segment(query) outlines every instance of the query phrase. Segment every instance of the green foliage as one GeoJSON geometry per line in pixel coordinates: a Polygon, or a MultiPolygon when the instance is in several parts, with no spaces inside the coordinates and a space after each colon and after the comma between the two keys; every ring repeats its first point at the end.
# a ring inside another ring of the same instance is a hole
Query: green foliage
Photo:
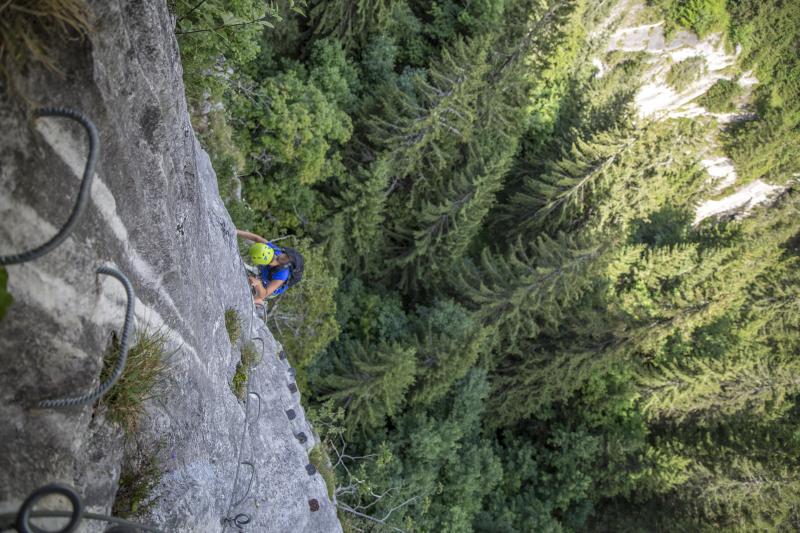
{"type": "Polygon", "coordinates": [[[309,12],[310,22],[315,34],[322,37],[335,37],[350,47],[363,43],[364,37],[374,33],[380,33],[386,25],[388,17],[392,10],[394,5],[401,3],[396,0],[335,0],[315,2],[309,12]]]}
{"type": "Polygon", "coordinates": [[[232,308],[225,309],[224,317],[225,327],[230,341],[232,345],[236,344],[241,334],[241,320],[237,311],[232,308]]]}
{"type": "Polygon", "coordinates": [[[248,378],[246,368],[238,362],[231,384],[231,389],[235,396],[240,400],[244,400],[245,396],[248,378]]]}
{"type": "Polygon", "coordinates": [[[682,91],[687,89],[690,85],[703,77],[707,70],[707,64],[704,56],[693,56],[672,65],[667,73],[666,78],[667,83],[677,91],[682,91]]]}
{"type": "Polygon", "coordinates": [[[690,29],[696,33],[702,38],[712,32],[726,32],[729,24],[729,15],[726,9],[727,0],[655,0],[661,7],[667,20],[667,29],[672,31],[676,26],[690,29]]]}
{"type": "Polygon", "coordinates": [[[390,441],[380,445],[391,450],[382,463],[367,471],[370,476],[396,487],[398,493],[393,500],[381,503],[378,508],[383,511],[411,498],[412,504],[402,509],[394,524],[410,526],[422,531],[463,531],[471,529],[470,525],[484,497],[492,492],[502,477],[501,465],[492,448],[491,442],[482,436],[481,419],[484,400],[489,391],[485,372],[473,369],[453,389],[451,394],[427,408],[414,407],[396,419],[396,429],[390,441]]]}
{"type": "Polygon", "coordinates": [[[185,83],[190,104],[199,105],[205,97],[204,93],[210,93],[212,100],[218,99],[226,86],[225,69],[227,65],[236,68],[254,59],[259,52],[258,37],[265,26],[271,25],[268,19],[277,16],[272,10],[268,11],[265,3],[257,0],[238,0],[234,1],[210,0],[199,2],[192,0],[173,0],[171,10],[177,17],[176,33],[179,40],[185,83]]]}
{"type": "Polygon", "coordinates": [[[546,442],[546,446],[538,446],[507,433],[503,447],[503,484],[488,499],[486,509],[477,519],[477,529],[481,531],[506,532],[527,530],[544,531],[562,531],[560,516],[577,525],[582,523],[589,510],[580,504],[586,501],[592,484],[592,478],[588,472],[592,457],[597,453],[599,439],[588,434],[560,429],[555,431],[546,442]]]}
{"type": "Polygon", "coordinates": [[[674,121],[663,124],[651,124],[637,130],[628,125],[591,134],[588,138],[578,137],[541,166],[543,173],[523,179],[518,192],[512,195],[505,209],[507,214],[504,218],[512,223],[515,235],[523,235],[527,232],[544,230],[551,234],[560,231],[588,231],[595,234],[606,233],[617,236],[626,233],[632,220],[646,215],[669,199],[674,205],[685,206],[695,198],[704,177],[691,150],[705,134],[705,128],[689,121],[674,121]],[[646,178],[648,187],[638,186],[646,178]]]}
{"type": "Polygon", "coordinates": [[[741,86],[734,80],[719,79],[697,102],[712,112],[730,112],[736,110],[736,104],[735,99],[741,92],[741,86]]]}
{"type": "Polygon", "coordinates": [[[9,308],[13,302],[13,298],[7,290],[8,274],[5,267],[0,267],[0,321],[5,316],[9,308]]]}
{"type": "Polygon", "coordinates": [[[564,234],[559,234],[555,240],[543,235],[527,246],[520,239],[505,257],[494,254],[488,250],[483,250],[481,268],[468,262],[464,263],[459,280],[459,286],[464,297],[482,323],[499,328],[501,337],[507,342],[505,349],[514,353],[517,340],[534,337],[544,329],[556,328],[564,318],[564,309],[581,298],[593,285],[592,270],[602,266],[603,248],[576,240],[564,234]]]}
{"type": "MultiPolygon", "coordinates": [[[[124,371],[113,387],[102,397],[101,402],[107,409],[107,417],[121,426],[126,433],[131,434],[135,432],[145,411],[144,403],[153,398],[166,369],[170,355],[165,352],[170,332],[163,328],[152,330],[148,326],[136,330],[130,344],[124,371]]],[[[101,383],[108,379],[116,365],[119,357],[119,340],[114,332],[103,362],[103,366],[100,376],[101,383]]]]}
{"type": "MultiPolygon", "coordinates": [[[[332,143],[342,143],[347,141],[351,134],[351,122],[348,116],[327,99],[322,91],[311,83],[304,82],[295,70],[267,79],[258,89],[256,102],[245,102],[246,109],[241,111],[247,116],[248,135],[257,142],[251,149],[249,156],[258,159],[262,151],[270,156],[270,167],[283,179],[293,178],[293,184],[308,185],[342,171],[339,159],[327,157],[332,143]]],[[[259,202],[251,200],[251,205],[263,208],[259,202]]]]}
{"type": "Polygon", "coordinates": [[[785,183],[800,170],[794,150],[800,140],[800,87],[797,82],[800,77],[800,62],[795,45],[800,37],[800,6],[795,2],[745,0],[733,3],[730,7],[733,18],[732,35],[742,43],[744,49],[741,61],[743,69],[752,69],[761,82],[756,91],[756,105],[759,116],[757,120],[745,122],[732,128],[726,142],[726,149],[735,163],[740,183],[746,183],[759,178],[778,183],[785,183]]]}
{"type": "Polygon", "coordinates": [[[256,217],[256,212],[244,201],[231,200],[227,205],[227,209],[234,225],[237,228],[245,230],[251,230],[254,228],[256,217]]]}
{"type": "Polygon", "coordinates": [[[488,331],[480,326],[467,310],[454,302],[445,300],[436,302],[432,308],[420,307],[416,311],[414,328],[417,342],[417,358],[420,371],[410,399],[415,404],[428,404],[441,398],[448,393],[455,382],[463,378],[475,364],[486,347],[488,331]]]}

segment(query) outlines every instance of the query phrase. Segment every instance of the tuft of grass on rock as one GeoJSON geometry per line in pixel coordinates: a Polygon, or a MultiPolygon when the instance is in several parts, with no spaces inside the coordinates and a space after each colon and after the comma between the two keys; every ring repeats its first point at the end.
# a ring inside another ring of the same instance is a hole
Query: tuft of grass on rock
{"type": "MultiPolygon", "coordinates": [[[[155,387],[166,368],[166,360],[165,349],[168,338],[168,331],[162,328],[154,330],[146,328],[136,331],[128,352],[127,362],[123,374],[100,402],[108,408],[108,418],[117,423],[129,434],[136,431],[144,411],[144,402],[153,397],[153,392],[155,387]]],[[[120,346],[116,333],[114,333],[106,356],[100,378],[102,383],[110,376],[118,360],[120,346]]]]}
{"type": "Polygon", "coordinates": [[[232,380],[231,387],[233,392],[239,400],[244,400],[247,390],[247,383],[249,378],[250,370],[261,362],[261,357],[254,342],[248,342],[242,347],[241,354],[241,358],[236,367],[235,373],[232,380]]]}
{"type": "Polygon", "coordinates": [[[112,514],[121,518],[128,518],[142,515],[158,501],[152,494],[154,488],[159,484],[162,477],[161,466],[156,453],[149,455],[138,454],[134,457],[123,462],[116,496],[112,510],[112,514]]]}
{"type": "Polygon", "coordinates": [[[232,308],[225,309],[224,317],[226,330],[230,340],[231,344],[236,344],[241,334],[241,320],[237,311],[232,308]]]}
{"type": "Polygon", "coordinates": [[[336,476],[331,464],[330,457],[322,444],[317,444],[309,453],[309,461],[317,470],[323,479],[327,489],[328,496],[332,501],[336,485],[336,476]]]}
{"type": "Polygon", "coordinates": [[[5,76],[24,67],[30,61],[39,62],[52,71],[60,72],[53,59],[53,46],[48,34],[57,36],[62,39],[72,37],[81,37],[89,33],[89,9],[86,0],[7,0],[0,3],[0,70],[5,76]]]}

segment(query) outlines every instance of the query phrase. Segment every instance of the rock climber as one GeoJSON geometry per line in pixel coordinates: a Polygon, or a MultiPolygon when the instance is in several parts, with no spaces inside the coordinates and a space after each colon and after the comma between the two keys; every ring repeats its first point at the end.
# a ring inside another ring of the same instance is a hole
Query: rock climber
{"type": "Polygon", "coordinates": [[[255,272],[248,269],[248,281],[252,290],[255,304],[262,304],[265,300],[282,294],[288,287],[288,281],[291,275],[290,269],[292,265],[292,261],[288,253],[262,237],[253,233],[237,229],[237,236],[254,242],[249,249],[249,256],[255,268],[255,272]]]}

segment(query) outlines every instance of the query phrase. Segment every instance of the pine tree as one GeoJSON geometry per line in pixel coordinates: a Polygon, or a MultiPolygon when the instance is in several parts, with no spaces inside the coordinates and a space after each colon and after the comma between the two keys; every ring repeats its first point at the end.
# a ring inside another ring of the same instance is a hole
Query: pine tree
{"type": "Polygon", "coordinates": [[[613,166],[632,146],[639,139],[639,133],[615,131],[597,134],[590,142],[578,139],[561,159],[550,164],[546,172],[534,180],[528,180],[522,191],[512,196],[510,209],[516,212],[512,220],[519,223],[519,231],[530,232],[542,227],[563,227],[567,224],[573,228],[579,225],[594,202],[593,192],[617,176],[611,171],[613,166]]]}
{"type": "Polygon", "coordinates": [[[416,531],[468,531],[474,515],[479,511],[483,498],[491,492],[502,476],[500,464],[488,439],[484,438],[481,423],[484,401],[489,391],[486,372],[478,369],[471,369],[455,386],[450,394],[438,401],[425,406],[417,405],[396,419],[397,433],[391,444],[395,455],[402,461],[402,479],[407,491],[424,497],[424,503],[416,507],[413,518],[416,531]]]}
{"type": "MultiPolygon", "coordinates": [[[[746,411],[764,413],[768,408],[776,409],[800,389],[800,363],[794,355],[800,343],[800,335],[797,331],[798,303],[800,280],[796,270],[796,257],[786,258],[760,261],[761,265],[773,265],[761,275],[748,263],[746,273],[736,274],[747,283],[742,289],[743,302],[731,310],[736,319],[727,320],[728,334],[734,341],[720,357],[708,353],[703,341],[707,336],[699,327],[680,357],[642,373],[642,383],[647,396],[645,407],[654,417],[671,417],[679,419],[702,413],[704,419],[746,411]]],[[[758,235],[758,242],[767,242],[766,248],[779,256],[783,253],[780,247],[758,235]]],[[[715,340],[723,337],[723,331],[715,330],[711,334],[715,340]]],[[[746,257],[747,253],[737,249],[734,257],[746,257]]],[[[732,292],[736,285],[726,284],[727,292],[732,292]]]]}
{"type": "Polygon", "coordinates": [[[357,178],[339,185],[335,193],[331,195],[332,208],[343,218],[345,227],[343,236],[346,243],[346,253],[348,260],[344,266],[347,271],[370,271],[378,256],[382,255],[383,236],[380,231],[385,219],[386,190],[389,170],[385,163],[380,161],[367,170],[361,169],[357,170],[357,178]]]}

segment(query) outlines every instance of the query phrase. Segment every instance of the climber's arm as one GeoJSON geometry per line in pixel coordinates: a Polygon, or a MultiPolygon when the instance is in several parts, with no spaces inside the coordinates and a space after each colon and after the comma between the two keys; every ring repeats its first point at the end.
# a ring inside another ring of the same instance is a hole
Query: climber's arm
{"type": "Polygon", "coordinates": [[[254,304],[262,304],[264,300],[274,293],[284,282],[284,280],[272,280],[265,288],[258,278],[251,278],[251,286],[254,292],[254,304]]]}
{"type": "Polygon", "coordinates": [[[269,242],[262,237],[253,233],[237,229],[237,235],[242,238],[256,242],[266,244],[269,242]]]}

